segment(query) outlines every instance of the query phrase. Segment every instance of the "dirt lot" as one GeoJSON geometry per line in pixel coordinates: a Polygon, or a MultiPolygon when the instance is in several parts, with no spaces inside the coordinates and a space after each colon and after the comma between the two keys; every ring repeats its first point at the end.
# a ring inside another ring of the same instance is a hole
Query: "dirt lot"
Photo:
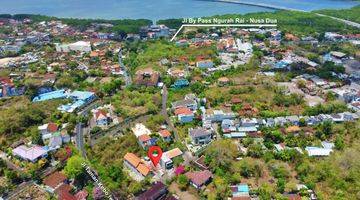
{"type": "MultiPolygon", "coordinates": [[[[181,200],[196,200],[200,199],[197,195],[191,194],[188,190],[184,191],[181,191],[178,187],[178,185],[174,182],[170,185],[169,190],[169,191],[177,195],[180,199],[181,200]]],[[[189,187],[191,187],[190,185],[189,187]]]]}

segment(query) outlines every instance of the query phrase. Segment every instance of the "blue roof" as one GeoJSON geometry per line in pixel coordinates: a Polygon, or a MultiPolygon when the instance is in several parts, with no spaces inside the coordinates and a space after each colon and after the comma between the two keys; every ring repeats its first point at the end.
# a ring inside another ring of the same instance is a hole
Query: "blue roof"
{"type": "Polygon", "coordinates": [[[93,92],[81,91],[73,91],[70,95],[70,96],[79,100],[85,100],[95,95],[94,94],[93,92]]]}
{"type": "Polygon", "coordinates": [[[31,101],[36,102],[42,101],[55,99],[64,98],[66,97],[65,90],[57,90],[55,91],[49,92],[42,94],[41,94],[37,96],[31,101]]]}

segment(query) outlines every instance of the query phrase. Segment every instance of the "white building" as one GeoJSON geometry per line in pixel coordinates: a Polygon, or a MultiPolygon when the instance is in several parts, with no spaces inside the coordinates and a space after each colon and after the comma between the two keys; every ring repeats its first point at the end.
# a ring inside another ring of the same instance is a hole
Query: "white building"
{"type": "Polygon", "coordinates": [[[90,52],[91,50],[91,46],[90,42],[80,41],[77,42],[69,44],[63,44],[55,43],[56,51],[59,52],[68,52],[73,51],[86,52],[90,52]]]}

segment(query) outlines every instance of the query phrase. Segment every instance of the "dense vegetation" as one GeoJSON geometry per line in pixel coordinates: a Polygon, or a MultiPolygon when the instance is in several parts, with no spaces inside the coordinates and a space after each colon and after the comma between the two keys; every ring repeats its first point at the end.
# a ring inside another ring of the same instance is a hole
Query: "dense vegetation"
{"type": "Polygon", "coordinates": [[[318,11],[313,11],[319,13],[344,19],[359,23],[360,23],[360,14],[359,16],[360,10],[360,6],[356,6],[350,9],[348,9],[334,10],[326,9],[318,11]]]}
{"type": "MultiPolygon", "coordinates": [[[[321,17],[313,13],[309,13],[293,11],[278,11],[274,12],[251,13],[242,15],[240,14],[235,14],[217,15],[208,18],[218,17],[216,18],[245,18],[266,19],[264,18],[277,19],[278,21],[278,28],[283,31],[303,35],[313,34],[317,33],[326,32],[344,32],[342,33],[351,32],[356,32],[356,29],[341,22],[332,19],[327,17],[321,17]]],[[[181,19],[169,19],[165,20],[160,20],[156,23],[166,25],[173,28],[179,28],[181,24],[181,19]]],[[[345,12],[338,11],[338,13],[345,13],[343,14],[345,17],[347,12],[352,13],[350,16],[358,17],[359,7],[356,7],[352,9],[345,12]]]]}

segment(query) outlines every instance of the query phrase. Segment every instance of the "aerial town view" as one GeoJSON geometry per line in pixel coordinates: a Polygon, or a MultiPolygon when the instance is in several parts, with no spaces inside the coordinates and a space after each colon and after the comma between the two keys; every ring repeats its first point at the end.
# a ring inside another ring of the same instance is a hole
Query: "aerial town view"
{"type": "Polygon", "coordinates": [[[250,200],[360,200],[360,1],[352,0],[159,0],[68,0],[0,0],[0,200],[250,200]]]}

